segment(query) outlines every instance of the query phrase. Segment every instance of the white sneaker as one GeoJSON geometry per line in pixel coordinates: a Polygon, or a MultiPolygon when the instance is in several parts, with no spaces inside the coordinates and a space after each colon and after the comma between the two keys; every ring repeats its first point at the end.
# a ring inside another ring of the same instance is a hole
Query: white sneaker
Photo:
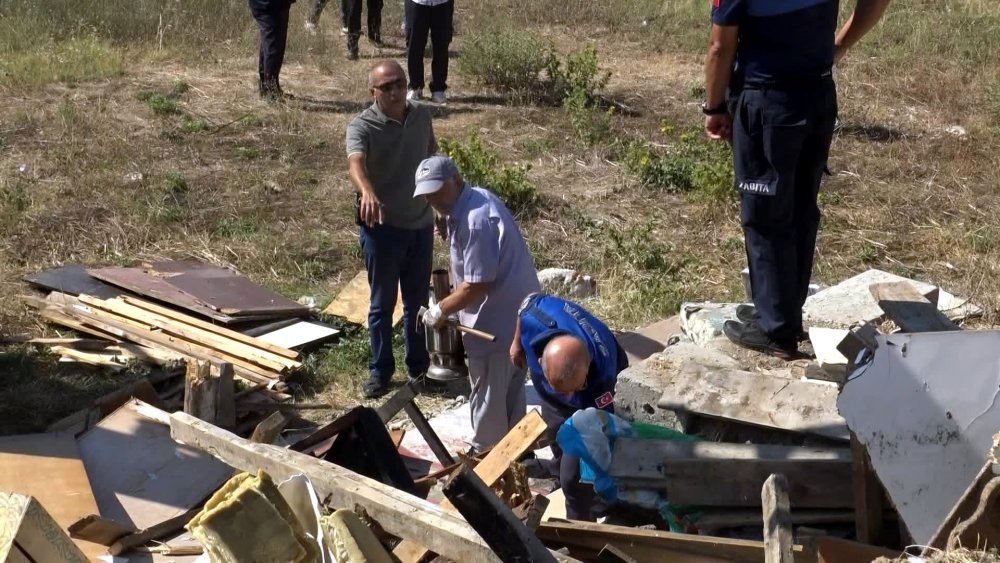
{"type": "Polygon", "coordinates": [[[423,99],[422,89],[410,89],[407,93],[406,100],[417,101],[423,99]]]}
{"type": "Polygon", "coordinates": [[[342,27],[341,30],[341,34],[346,36],[348,33],[349,29],[346,27],[342,27]]]}
{"type": "Polygon", "coordinates": [[[316,23],[307,21],[304,26],[306,31],[310,34],[315,35],[317,32],[317,27],[316,23]]]}
{"type": "Polygon", "coordinates": [[[431,97],[433,102],[443,104],[447,103],[447,97],[445,91],[440,91],[436,92],[432,92],[431,97]]]}

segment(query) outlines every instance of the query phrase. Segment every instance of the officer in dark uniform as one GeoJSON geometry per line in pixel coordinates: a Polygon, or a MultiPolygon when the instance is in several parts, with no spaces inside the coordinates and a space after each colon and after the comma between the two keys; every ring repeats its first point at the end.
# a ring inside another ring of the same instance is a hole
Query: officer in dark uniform
{"type": "Polygon", "coordinates": [[[279,80],[279,76],[285,53],[290,6],[295,0],[249,0],[249,6],[253,16],[258,25],[260,32],[259,59],[258,63],[259,75],[259,92],[261,97],[270,100],[280,99],[283,95],[279,80]]]}
{"type": "Polygon", "coordinates": [[[563,422],[579,410],[591,407],[613,412],[614,396],[617,375],[628,366],[627,356],[607,326],[578,304],[551,295],[536,293],[528,296],[519,310],[517,330],[511,347],[511,360],[519,367],[528,370],[534,387],[542,402],[542,415],[548,426],[547,437],[551,439],[554,457],[550,471],[557,476],[565,495],[567,518],[593,522],[594,491],[592,486],[580,483],[579,457],[563,453],[554,438],[563,422]]]}
{"type": "Polygon", "coordinates": [[[726,321],[723,332],[736,344],[787,359],[796,356],[799,335],[803,332],[802,309],[809,285],[820,215],[817,200],[821,177],[825,170],[837,113],[837,104],[832,65],[879,20],[890,0],[858,0],[850,20],[837,32],[838,0],[712,0],[712,28],[706,67],[705,130],[710,139],[732,139],[736,184],[741,196],[741,221],[744,229],[754,308],[740,310],[738,321],[726,321]]]}

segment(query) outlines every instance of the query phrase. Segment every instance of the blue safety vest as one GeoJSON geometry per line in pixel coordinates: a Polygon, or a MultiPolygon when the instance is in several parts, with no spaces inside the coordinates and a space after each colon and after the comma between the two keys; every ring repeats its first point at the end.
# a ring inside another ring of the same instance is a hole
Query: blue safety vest
{"type": "Polygon", "coordinates": [[[535,389],[542,398],[567,415],[577,410],[593,407],[612,412],[615,387],[619,370],[619,348],[616,340],[607,326],[581,306],[570,301],[546,294],[537,294],[530,297],[520,313],[520,341],[526,355],[529,372],[535,389]],[[544,376],[540,363],[540,358],[548,341],[555,336],[568,334],[578,337],[585,343],[592,358],[585,388],[571,395],[561,394],[553,390],[544,376]]]}

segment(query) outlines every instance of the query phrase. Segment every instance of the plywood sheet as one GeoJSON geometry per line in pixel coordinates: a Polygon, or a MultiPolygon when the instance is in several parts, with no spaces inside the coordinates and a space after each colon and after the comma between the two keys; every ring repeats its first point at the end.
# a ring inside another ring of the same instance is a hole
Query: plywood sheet
{"type": "Polygon", "coordinates": [[[851,375],[838,400],[838,407],[858,439],[867,449],[873,467],[917,545],[927,545],[937,529],[986,463],[1000,419],[1000,330],[877,335],[877,347],[873,361],[851,375]]]}
{"type": "MultiPolygon", "coordinates": [[[[68,433],[50,433],[6,437],[0,438],[0,490],[33,496],[64,530],[72,523],[87,515],[97,513],[98,507],[73,435],[68,433]]],[[[107,552],[104,546],[82,540],[74,541],[90,560],[107,552]]]]}
{"type": "MultiPolygon", "coordinates": [[[[350,322],[368,327],[368,314],[370,306],[370,287],[368,283],[366,270],[362,270],[347,284],[323,312],[327,314],[336,315],[344,318],[350,322]]],[[[392,316],[393,327],[402,319],[403,312],[401,296],[398,292],[396,303],[392,316]]]]}
{"type": "Polygon", "coordinates": [[[165,261],[149,264],[145,271],[152,276],[162,276],[173,286],[193,296],[201,302],[220,312],[236,316],[248,314],[281,313],[294,316],[308,313],[308,308],[295,301],[255,284],[245,277],[231,270],[196,261],[165,261]]]}
{"type": "Polygon", "coordinates": [[[179,515],[196,505],[220,486],[233,473],[229,467],[202,451],[176,443],[170,437],[169,427],[140,416],[136,411],[139,401],[129,401],[79,438],[80,452],[92,482],[93,492],[102,516],[142,529],[179,515]]]}
{"type": "Polygon", "coordinates": [[[284,348],[291,349],[319,343],[330,339],[341,332],[324,324],[306,321],[300,321],[290,325],[261,335],[256,338],[284,348]]]}

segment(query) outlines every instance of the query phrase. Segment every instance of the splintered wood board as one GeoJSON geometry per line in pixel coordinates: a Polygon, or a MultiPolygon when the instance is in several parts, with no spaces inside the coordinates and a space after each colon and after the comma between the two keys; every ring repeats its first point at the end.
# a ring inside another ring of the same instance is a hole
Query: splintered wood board
{"type": "MultiPolygon", "coordinates": [[[[361,270],[341,291],[323,312],[329,314],[340,316],[353,323],[367,327],[370,304],[370,288],[365,270],[361,270]]],[[[397,288],[397,296],[396,305],[393,311],[392,318],[393,327],[397,325],[402,318],[403,312],[401,295],[397,288]]]]}
{"type": "Polygon", "coordinates": [[[140,415],[136,409],[144,403],[132,400],[128,402],[79,438],[80,452],[92,481],[93,491],[102,516],[139,529],[144,529],[184,513],[205,499],[232,475],[232,469],[205,452],[175,442],[171,439],[169,427],[140,415]]]}
{"type": "MultiPolygon", "coordinates": [[[[0,491],[13,492],[34,497],[64,530],[71,524],[83,517],[98,512],[98,506],[75,440],[71,433],[50,433],[0,437],[0,491]]],[[[83,540],[74,541],[92,562],[107,551],[104,546],[83,540]]]]}

